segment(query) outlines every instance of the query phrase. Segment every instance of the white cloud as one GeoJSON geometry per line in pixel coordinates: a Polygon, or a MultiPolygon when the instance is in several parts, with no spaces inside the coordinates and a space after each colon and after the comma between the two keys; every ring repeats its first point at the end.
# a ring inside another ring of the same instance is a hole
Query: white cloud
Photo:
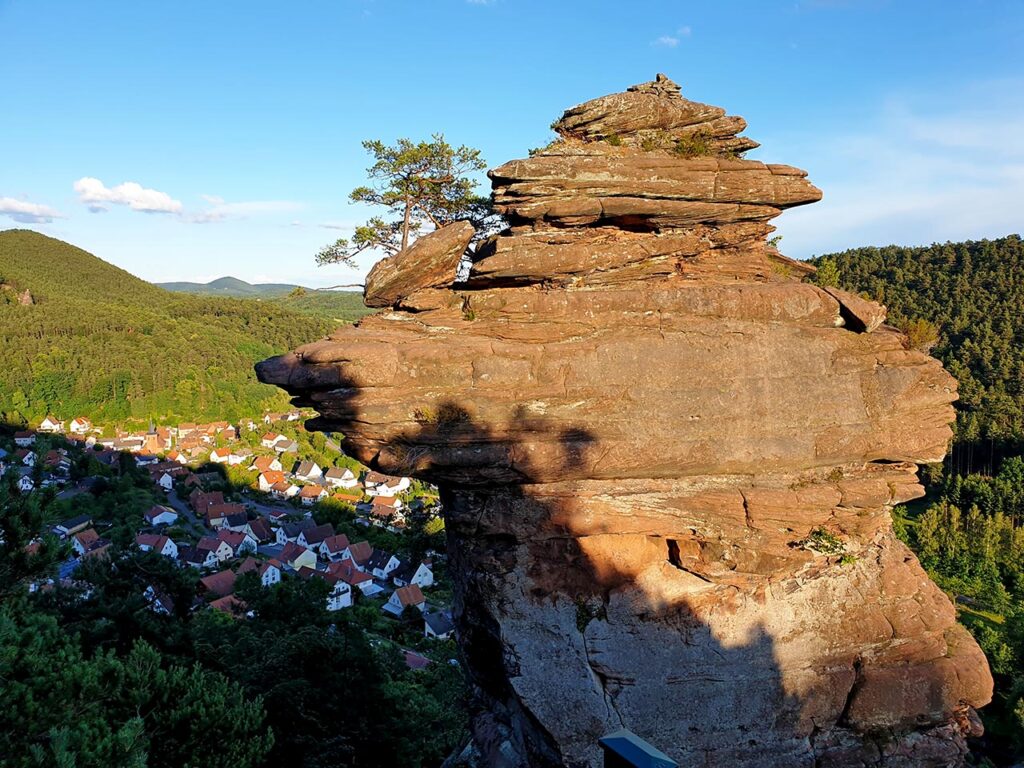
{"type": "Polygon", "coordinates": [[[0,197],[0,215],[6,216],[16,221],[24,223],[48,223],[57,218],[66,218],[58,212],[48,206],[8,197],[0,197]]]}
{"type": "Polygon", "coordinates": [[[677,30],[676,34],[681,37],[690,37],[692,33],[692,30],[690,26],[680,26],[677,30]]]}
{"type": "Polygon", "coordinates": [[[303,205],[299,202],[282,200],[260,201],[247,201],[228,203],[221,197],[209,195],[202,195],[203,199],[211,206],[205,210],[184,216],[188,221],[196,223],[208,223],[219,222],[229,219],[242,219],[258,216],[292,212],[302,209],[303,205]]]}
{"type": "Polygon", "coordinates": [[[109,189],[101,180],[91,177],[84,177],[74,182],[73,187],[81,202],[87,205],[92,212],[106,212],[108,204],[125,205],[132,210],[148,213],[181,213],[183,207],[181,202],[158,190],[145,188],[135,182],[125,182],[109,189]]]}
{"type": "Polygon", "coordinates": [[[675,48],[679,43],[679,39],[676,37],[665,35],[658,38],[651,43],[651,46],[675,48]]]}

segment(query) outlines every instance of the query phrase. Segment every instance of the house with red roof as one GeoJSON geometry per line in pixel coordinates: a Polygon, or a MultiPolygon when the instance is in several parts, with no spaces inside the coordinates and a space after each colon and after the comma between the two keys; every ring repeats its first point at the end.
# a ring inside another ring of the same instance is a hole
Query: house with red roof
{"type": "Polygon", "coordinates": [[[144,513],[144,517],[148,525],[155,526],[173,525],[177,521],[178,514],[169,507],[161,505],[155,505],[144,513]]]}
{"type": "Polygon", "coordinates": [[[277,456],[261,456],[254,459],[252,463],[249,467],[249,471],[255,471],[260,473],[271,472],[282,472],[283,468],[282,464],[277,456]]]}
{"type": "Polygon", "coordinates": [[[351,545],[347,536],[344,534],[330,535],[322,540],[317,548],[318,553],[322,559],[333,561],[341,560],[345,551],[351,545]]]}
{"type": "Polygon", "coordinates": [[[311,506],[317,502],[327,497],[327,490],[322,486],[314,484],[302,487],[299,493],[299,497],[303,505],[307,506],[311,506]]]}
{"type": "Polygon", "coordinates": [[[341,579],[354,588],[359,588],[362,593],[367,595],[381,591],[376,586],[371,575],[358,569],[353,560],[342,560],[328,565],[327,571],[341,579]]]}
{"type": "Polygon", "coordinates": [[[226,569],[204,577],[200,580],[200,584],[204,592],[218,597],[223,597],[233,593],[236,576],[235,572],[228,569],[226,569]]]}
{"type": "Polygon", "coordinates": [[[264,587],[268,587],[280,582],[282,565],[278,560],[272,559],[261,562],[252,557],[247,557],[240,565],[237,572],[240,576],[251,571],[255,571],[260,579],[261,583],[264,587]]]}
{"type": "Polygon", "coordinates": [[[93,528],[89,528],[76,533],[71,537],[73,550],[80,556],[85,555],[91,546],[100,539],[98,534],[93,528]]]}
{"type": "Polygon", "coordinates": [[[227,614],[235,618],[244,618],[248,609],[245,603],[233,594],[230,594],[215,600],[210,603],[210,608],[227,614]]]}
{"type": "Polygon", "coordinates": [[[364,540],[364,541],[353,543],[342,556],[343,559],[351,559],[360,570],[365,570],[365,567],[373,553],[373,549],[369,542],[364,540]]]}
{"type": "Polygon", "coordinates": [[[247,533],[222,528],[217,533],[217,539],[226,543],[232,548],[232,556],[239,557],[245,554],[255,553],[258,545],[257,541],[254,537],[247,533]]]}
{"type": "Polygon", "coordinates": [[[412,606],[418,609],[421,613],[425,611],[426,607],[426,600],[420,588],[417,585],[413,584],[395,589],[388,601],[382,607],[383,610],[395,616],[400,616],[405,608],[412,606]]]}
{"type": "Polygon", "coordinates": [[[234,556],[234,552],[229,544],[222,540],[212,536],[205,536],[198,541],[196,548],[201,552],[205,551],[212,552],[217,561],[222,563],[230,559],[234,556]]]}

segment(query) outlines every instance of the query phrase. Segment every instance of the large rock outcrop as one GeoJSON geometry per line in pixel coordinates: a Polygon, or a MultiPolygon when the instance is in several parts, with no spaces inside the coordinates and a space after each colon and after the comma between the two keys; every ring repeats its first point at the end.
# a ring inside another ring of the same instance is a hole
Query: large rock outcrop
{"type": "MultiPolygon", "coordinates": [[[[910,348],[873,302],[801,281],[811,268],[786,258],[766,242],[772,216],[821,197],[800,169],[740,159],[754,143],[738,135],[745,121],[685,98],[661,75],[656,81],[570,109],[554,127],[561,138],[543,151],[492,170],[495,201],[512,226],[476,249],[468,279],[445,286],[436,275],[373,295],[393,295],[391,308],[256,368],[261,380],[279,385],[321,414],[310,426],[344,433],[347,450],[382,471],[413,474],[439,484],[445,505],[459,632],[476,691],[475,746],[487,766],[599,766],[598,736],[625,726],[688,766],[948,766],[962,763],[966,737],[980,728],[973,708],[989,701],[992,681],[980,648],[955,621],[954,608],[891,531],[890,507],[920,495],[915,463],[939,461],[947,450],[957,385],[937,361],[910,348]]],[[[462,242],[460,233],[440,231],[427,251],[462,242]]]]}

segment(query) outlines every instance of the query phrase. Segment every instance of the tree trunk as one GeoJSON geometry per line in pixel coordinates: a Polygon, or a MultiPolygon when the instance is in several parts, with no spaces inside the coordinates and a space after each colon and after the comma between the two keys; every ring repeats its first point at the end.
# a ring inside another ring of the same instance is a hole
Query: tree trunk
{"type": "Polygon", "coordinates": [[[409,198],[406,198],[402,230],[402,241],[401,250],[403,251],[407,249],[412,204],[409,198]]]}

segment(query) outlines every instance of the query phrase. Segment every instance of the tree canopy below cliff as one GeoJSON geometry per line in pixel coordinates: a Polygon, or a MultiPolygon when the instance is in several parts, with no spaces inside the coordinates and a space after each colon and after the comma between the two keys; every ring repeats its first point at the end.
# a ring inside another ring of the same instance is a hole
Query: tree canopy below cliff
{"type": "Polygon", "coordinates": [[[0,368],[0,412],[8,422],[39,419],[49,411],[65,419],[80,414],[101,420],[148,419],[233,419],[284,402],[276,389],[257,383],[251,367],[255,361],[316,338],[338,324],[331,316],[332,305],[322,308],[297,306],[294,311],[278,303],[171,293],[139,279],[70,244],[30,231],[0,231],[0,325],[6,364],[0,368]],[[23,304],[18,300],[27,288],[35,303],[23,304]]]}
{"type": "Polygon", "coordinates": [[[858,248],[813,259],[815,264],[834,263],[839,272],[839,281],[843,288],[867,295],[889,307],[889,322],[902,326],[918,319],[936,324],[939,336],[932,351],[959,381],[957,442],[991,441],[1024,443],[1024,244],[1018,234],[999,239],[940,244],[923,247],[886,246],[858,248]]]}

